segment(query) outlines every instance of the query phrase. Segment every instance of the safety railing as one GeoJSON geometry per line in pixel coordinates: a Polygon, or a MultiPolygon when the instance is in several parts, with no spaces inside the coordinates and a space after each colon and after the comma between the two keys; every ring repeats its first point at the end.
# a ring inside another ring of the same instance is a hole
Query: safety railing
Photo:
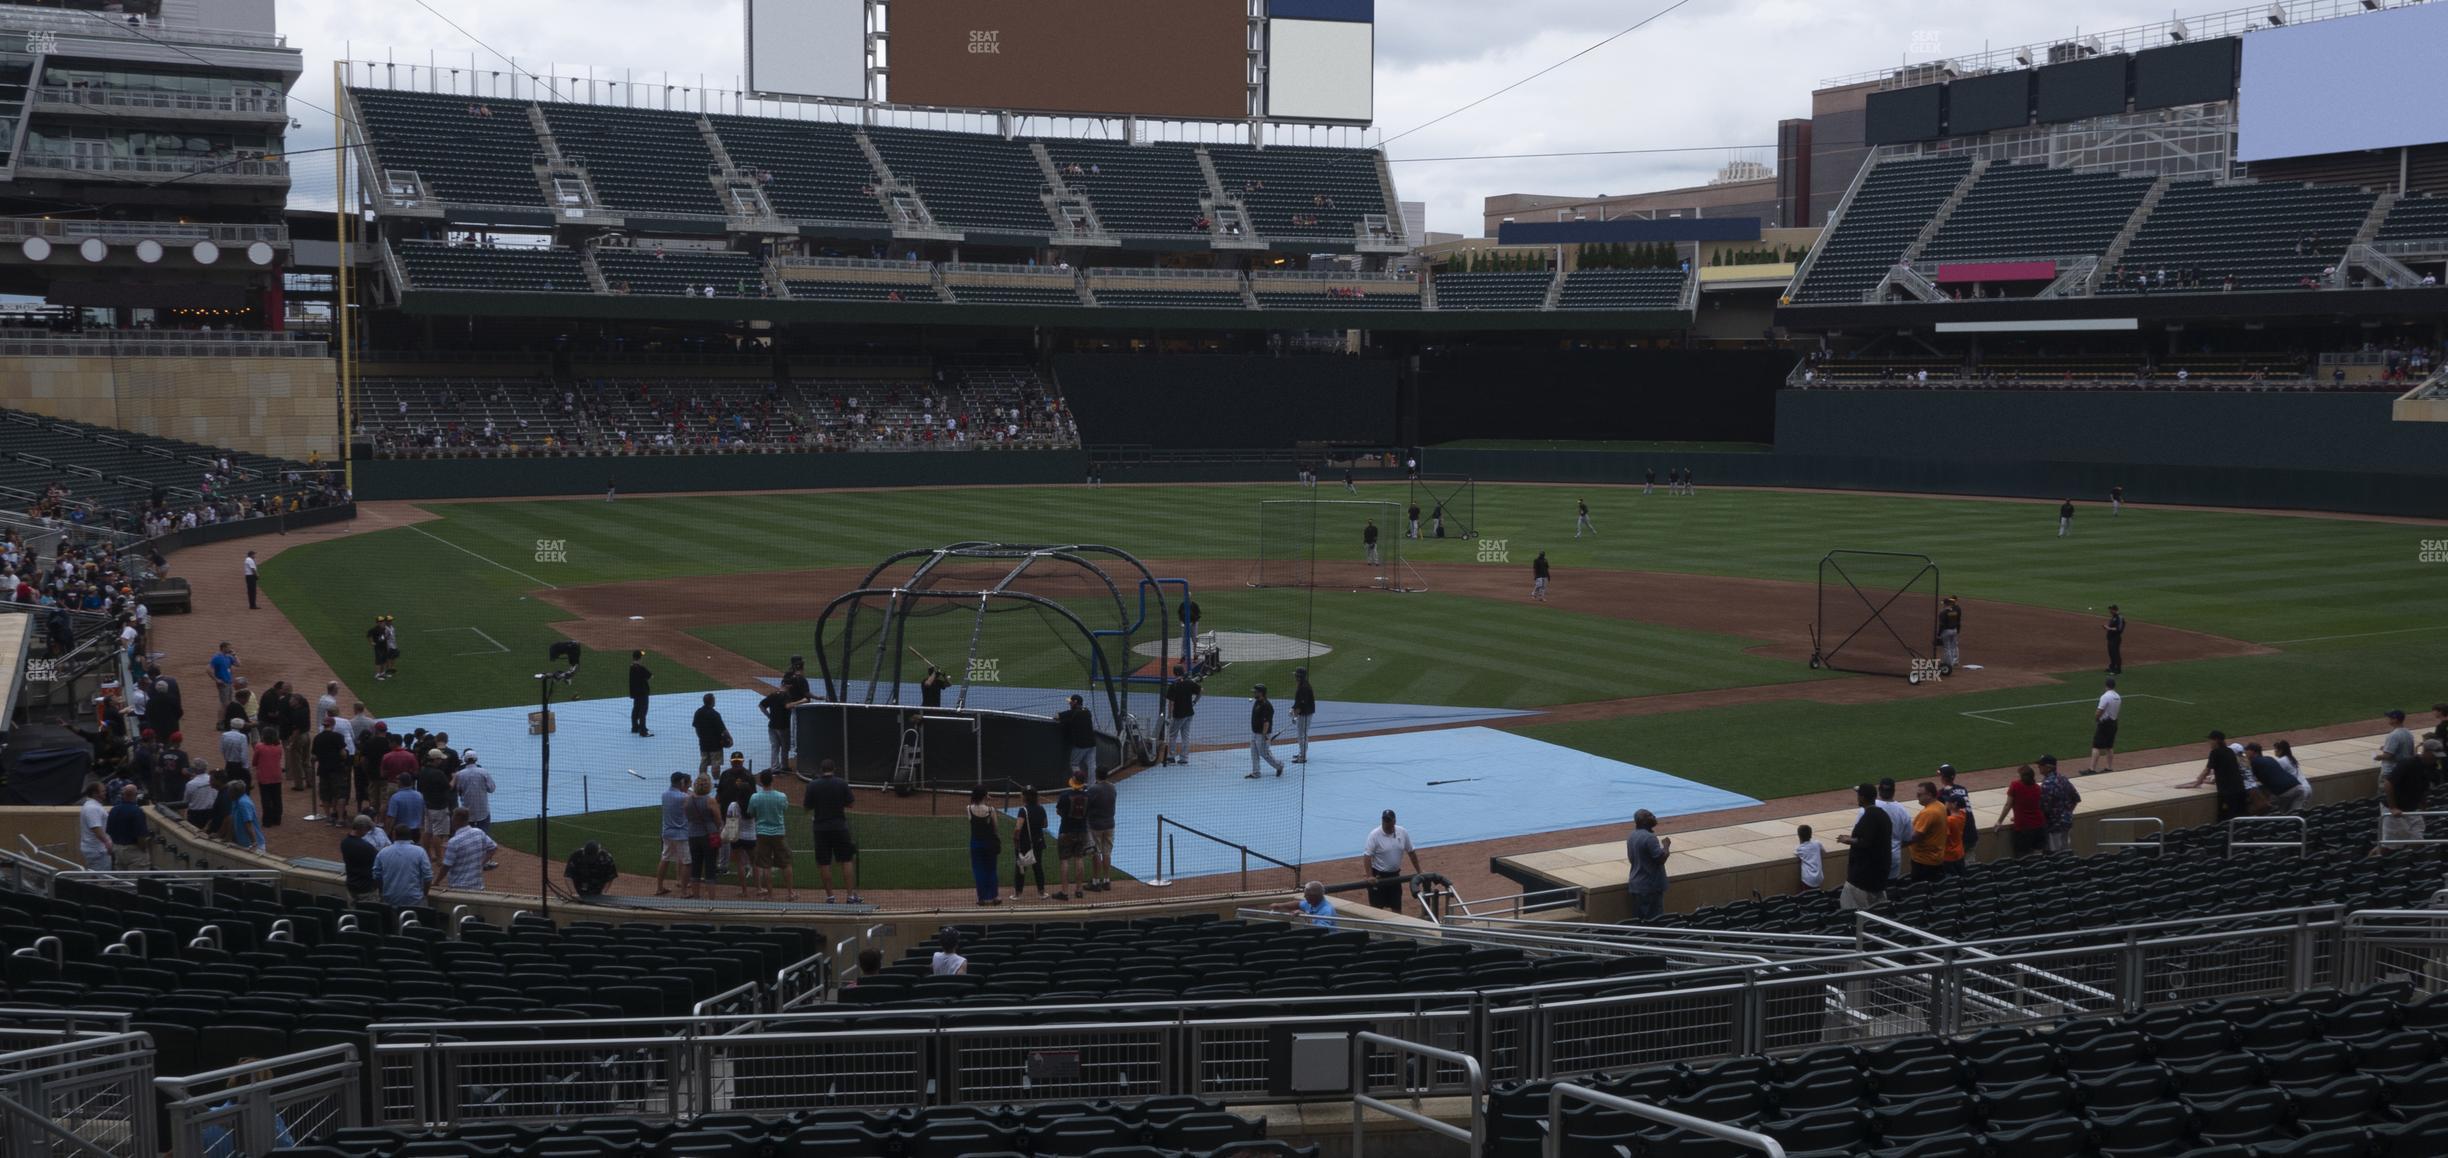
{"type": "Polygon", "coordinates": [[[56,10],[12,3],[0,12],[0,29],[9,33],[46,31],[60,36],[147,41],[158,44],[199,44],[275,48],[286,45],[285,35],[232,29],[194,27],[148,20],[141,15],[108,13],[91,10],[56,10]]]}
{"type": "Polygon", "coordinates": [[[1849,935],[1788,933],[1741,930],[1718,930],[1671,926],[1638,926],[1520,919],[1492,916],[1475,916],[1448,922],[1456,926],[1501,929],[1518,928],[1544,934],[1564,934],[1626,945],[1646,952],[1671,954],[1686,949],[1769,959],[1816,956],[1857,951],[1855,938],[1849,935]]]}
{"type": "Polygon", "coordinates": [[[339,1044],[272,1059],[245,1061],[230,1067],[192,1076],[156,1078],[153,1084],[161,1096],[171,1158],[227,1158],[234,1155],[264,1155],[278,1148],[304,1145],[361,1123],[360,1064],[354,1046],[339,1044]]]}
{"type": "MultiPolygon", "coordinates": [[[[832,961],[841,955],[838,945],[832,954],[818,953],[786,965],[776,973],[766,994],[772,1011],[782,1012],[820,1002],[829,996],[833,987],[832,961]]],[[[856,960],[855,951],[843,960],[856,960]]]]}
{"type": "Polygon", "coordinates": [[[139,1032],[76,1037],[0,1055],[0,1155],[73,1155],[115,1158],[152,1158],[158,1147],[155,1100],[152,1089],[154,1053],[151,1037],[139,1032]]]}
{"type": "Polygon", "coordinates": [[[1545,890],[1523,891],[1506,896],[1489,897],[1474,901],[1455,895],[1444,918],[1446,925],[1483,920],[1517,920],[1528,914],[1583,909],[1586,904],[1587,889],[1576,886],[1564,886],[1545,890]]]}
{"type": "Polygon", "coordinates": [[[2118,827],[2140,829],[2147,825],[2148,831],[2130,840],[2118,841],[2098,841],[2095,847],[2100,850],[2139,848],[2149,849],[2155,855],[2165,855],[2165,824],[2161,818],[2145,816],[2103,818],[2096,822],[2102,826],[2114,825],[2118,827]]]}
{"type": "Polygon", "coordinates": [[[2432,845],[2448,845],[2448,836],[2429,835],[2436,832],[2448,832],[2448,826],[2440,823],[2448,818],[2448,811],[2431,811],[2390,813],[2383,807],[2378,845],[2384,848],[2432,845]],[[2389,821],[2397,821],[2393,827],[2389,821]]]}
{"type": "Polygon", "coordinates": [[[2306,854],[2308,845],[2308,822],[2301,815],[2281,814],[2233,817],[2226,823],[2226,854],[2232,856],[2238,849],[2290,849],[2301,855],[2306,854]],[[2292,825],[2293,839],[2238,840],[2238,831],[2245,826],[2266,827],[2272,825],[2292,825]]]}
{"type": "Polygon", "coordinates": [[[284,160],[257,158],[177,157],[156,158],[48,151],[30,152],[20,155],[18,166],[30,170],[113,173],[171,174],[201,177],[219,176],[285,179],[289,178],[289,164],[284,160]]]}
{"type": "Polygon", "coordinates": [[[191,93],[105,86],[79,87],[48,85],[35,89],[38,102],[43,106],[121,108],[220,113],[272,118],[288,116],[285,98],[277,92],[253,95],[191,93]]]}
{"type": "Polygon", "coordinates": [[[1156,819],[1156,874],[1142,883],[1152,887],[1169,887],[1175,880],[1167,864],[1177,868],[1178,862],[1171,843],[1166,840],[1166,828],[1170,827],[1236,851],[1240,857],[1240,891],[1249,891],[1249,862],[1254,859],[1291,871],[1293,878],[1289,887],[1299,889],[1302,867],[1253,850],[1245,845],[1212,834],[1159,814],[1156,819]]]}
{"type": "Polygon", "coordinates": [[[217,903],[216,887],[223,884],[252,883],[278,889],[284,878],[281,871],[269,869],[224,869],[204,870],[158,869],[123,871],[94,871],[81,868],[53,873],[48,883],[51,894],[56,896],[61,884],[86,884],[135,892],[139,881],[169,887],[184,887],[199,890],[201,902],[208,907],[217,903]]]}
{"type": "MultiPolygon", "coordinates": [[[[1351,1034],[1349,1077],[1352,1111],[1350,1151],[1352,1158],[1364,1158],[1366,1112],[1374,1109],[1404,1123],[1465,1144],[1469,1158],[1477,1158],[1485,1151],[1487,1078],[1478,1060],[1468,1055],[1370,1031],[1351,1034]],[[1469,1114],[1465,1127],[1423,1113],[1419,1102],[1435,1086],[1433,1072],[1439,1065],[1462,1072],[1469,1114]],[[1378,1047],[1407,1063],[1400,1069],[1403,1076],[1397,1093],[1411,1100],[1409,1107],[1372,1093],[1372,1051],[1378,1047]]],[[[1556,1158],[1551,1146],[1547,1158],[1556,1158]]]]}
{"type": "Polygon", "coordinates": [[[1548,1130],[1542,1144],[1543,1158],[1561,1158],[1565,1151],[1565,1106],[1567,1102],[1585,1103],[1628,1114],[1680,1130],[1727,1142],[1772,1158],[1785,1158],[1785,1152],[1779,1143],[1766,1135],[1710,1121],[1570,1083],[1558,1083],[1550,1088],[1548,1099],[1548,1130]]]}
{"type": "Polygon", "coordinates": [[[2361,986],[2401,978],[2412,981],[2419,991],[2432,992],[2448,991],[2448,910],[2424,909],[2416,910],[2369,910],[2350,914],[2342,921],[2336,978],[2341,986],[2361,986]]]}
{"type": "Polygon", "coordinates": [[[245,224],[91,220],[11,217],[0,218],[0,241],[17,241],[36,236],[54,240],[79,240],[92,237],[108,240],[212,241],[218,243],[248,244],[258,241],[287,246],[291,238],[285,226],[245,224]]]}

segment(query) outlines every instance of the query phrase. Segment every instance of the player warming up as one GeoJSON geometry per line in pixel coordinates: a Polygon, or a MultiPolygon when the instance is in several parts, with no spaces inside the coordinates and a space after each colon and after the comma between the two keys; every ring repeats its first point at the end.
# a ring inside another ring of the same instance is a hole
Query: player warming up
{"type": "Polygon", "coordinates": [[[2071,523],[2075,513],[2075,508],[2070,499],[2062,501],[2058,514],[2059,518],[2058,537],[2068,537],[2071,532],[2071,523]]]}
{"type": "Polygon", "coordinates": [[[1535,558],[1533,564],[1533,588],[1532,592],[1534,600],[1542,603],[1547,602],[1547,592],[1550,576],[1550,564],[1543,550],[1535,558]]]}
{"type": "Polygon", "coordinates": [[[1372,566],[1380,565],[1378,546],[1379,532],[1372,518],[1365,523],[1363,534],[1365,561],[1372,566]]]}
{"type": "Polygon", "coordinates": [[[1958,596],[1950,595],[1945,597],[1938,615],[1938,628],[1937,641],[1942,650],[1945,664],[1951,669],[1960,665],[1959,642],[1963,619],[1962,607],[1958,596]]]}
{"type": "Polygon", "coordinates": [[[1577,517],[1574,538],[1579,539],[1585,531],[1593,537],[1597,533],[1591,520],[1588,506],[1585,500],[1576,499],[1577,517]]]}
{"type": "Polygon", "coordinates": [[[1281,777],[1285,769],[1285,763],[1271,753],[1271,740],[1274,727],[1274,706],[1268,698],[1265,686],[1261,684],[1252,686],[1251,725],[1252,771],[1244,777],[1251,780],[1260,778],[1259,766],[1262,762],[1274,768],[1276,776],[1281,777]]]}
{"type": "Polygon", "coordinates": [[[1316,699],[1306,666],[1294,669],[1296,684],[1292,713],[1299,748],[1291,763],[1306,764],[1311,724],[1317,709],[1316,699]]]}

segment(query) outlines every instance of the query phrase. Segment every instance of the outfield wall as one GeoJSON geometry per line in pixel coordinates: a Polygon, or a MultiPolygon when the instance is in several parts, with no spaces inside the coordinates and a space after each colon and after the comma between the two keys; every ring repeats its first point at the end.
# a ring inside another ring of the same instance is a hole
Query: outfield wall
{"type": "Polygon", "coordinates": [[[1083,441],[1099,446],[1142,445],[1171,450],[1292,446],[1309,441],[1387,446],[1397,444],[1397,363],[1381,358],[1321,356],[1077,354],[1058,356],[1053,363],[1057,382],[1078,420],[1083,441]]]}
{"type": "Polygon", "coordinates": [[[2448,475],[2448,427],[2392,421],[2393,397],[2387,393],[1900,389],[1892,390],[1791,390],[1775,396],[1774,442],[1780,454],[1845,457],[1870,454],[1955,461],[2138,464],[2243,473],[2270,471],[2371,471],[2387,474],[2448,475]]]}
{"type": "Polygon", "coordinates": [[[1425,445],[1465,439],[1529,439],[1769,442],[1776,431],[1776,393],[1796,361],[1789,350],[1543,350],[1457,349],[1419,358],[1415,443],[1425,445]]]}

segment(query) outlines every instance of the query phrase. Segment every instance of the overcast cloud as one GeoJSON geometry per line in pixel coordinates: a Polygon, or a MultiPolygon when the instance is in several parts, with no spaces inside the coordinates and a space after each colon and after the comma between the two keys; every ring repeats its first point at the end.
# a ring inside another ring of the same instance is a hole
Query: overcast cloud
{"type": "MultiPolygon", "coordinates": [[[[1591,196],[1702,183],[1730,159],[1774,164],[1775,122],[1808,113],[1810,92],[1823,78],[2163,20],[2169,8],[2140,0],[2021,0],[1976,4],[1958,0],[1698,0],[1535,82],[1422,131],[1409,130],[1591,45],[1672,0],[1546,0],[1506,4],[1475,0],[1378,0],[1377,124],[1388,145],[1401,198],[1428,201],[1431,230],[1477,235],[1483,197],[1510,191],[1591,196]],[[1692,153],[1445,162],[1425,158],[1707,146],[1692,153]]],[[[297,110],[304,127],[293,134],[297,204],[330,207],[335,182],[327,149],[332,140],[331,61],[342,56],[495,71],[511,68],[478,40],[537,73],[670,76],[675,83],[735,89],[744,68],[740,0],[431,0],[465,34],[410,0],[282,0],[280,28],[307,59],[297,96],[328,111],[297,110]]]]}

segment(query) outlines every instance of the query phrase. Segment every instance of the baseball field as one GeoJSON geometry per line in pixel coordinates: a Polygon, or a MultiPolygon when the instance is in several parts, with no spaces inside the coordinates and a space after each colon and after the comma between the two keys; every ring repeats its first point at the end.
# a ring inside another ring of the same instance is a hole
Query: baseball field
{"type": "MultiPolygon", "coordinates": [[[[2391,706],[2419,710],[2439,696],[2444,566],[2422,561],[2448,532],[2433,524],[2164,508],[2083,501],[2071,536],[2058,537],[2055,503],[1708,489],[1687,497],[1622,488],[1478,484],[1473,536],[1402,544],[1422,591],[1250,588],[1260,500],[1308,497],[1290,485],[934,489],[428,504],[426,521],[356,531],[280,553],[265,570],[266,591],[379,716],[413,723],[420,714],[528,705],[549,642],[576,638],[595,655],[571,690],[585,699],[625,696],[625,653],[644,648],[659,693],[756,687],[792,654],[811,654],[819,609],[890,552],[963,540],[1109,543],[1194,586],[1209,628],[1288,635],[1332,649],[1307,662],[1324,699],[1539,711],[1497,725],[1532,738],[1768,800],[1951,762],[1966,769],[2009,765],[2049,751],[2080,758],[2104,661],[2101,623],[2111,602],[2127,615],[2124,748],[2190,744],[2214,726],[2240,736],[2369,720],[2391,706]],[[1820,558],[1832,549],[1926,554],[1967,604],[1962,671],[1916,687],[1899,678],[1812,670],[1807,664],[1820,558]],[[396,680],[371,682],[363,631],[379,613],[398,616],[403,659],[396,680]],[[1550,603],[1530,601],[1530,558],[1544,550],[1555,570],[1550,603]],[[1574,502],[1588,501],[1598,534],[1574,538],[1574,502]]],[[[987,646],[993,679],[1022,687],[1079,688],[1084,661],[1044,624],[997,621],[987,646]]],[[[1229,695],[1248,680],[1289,682],[1290,662],[1236,664],[1229,695]]],[[[961,656],[972,625],[947,618],[927,654],[961,656]]],[[[909,885],[958,884],[963,868],[912,864],[909,885]]],[[[1320,558],[1356,558],[1361,546],[1345,527],[1315,546],[1320,558]]],[[[652,822],[605,814],[583,819],[610,840],[652,822]]],[[[1362,484],[1360,499],[1406,502],[1403,483],[1362,484]]],[[[515,774],[516,761],[488,754],[497,774],[515,774]]],[[[1331,479],[1318,498],[1348,499],[1331,479]]]]}

